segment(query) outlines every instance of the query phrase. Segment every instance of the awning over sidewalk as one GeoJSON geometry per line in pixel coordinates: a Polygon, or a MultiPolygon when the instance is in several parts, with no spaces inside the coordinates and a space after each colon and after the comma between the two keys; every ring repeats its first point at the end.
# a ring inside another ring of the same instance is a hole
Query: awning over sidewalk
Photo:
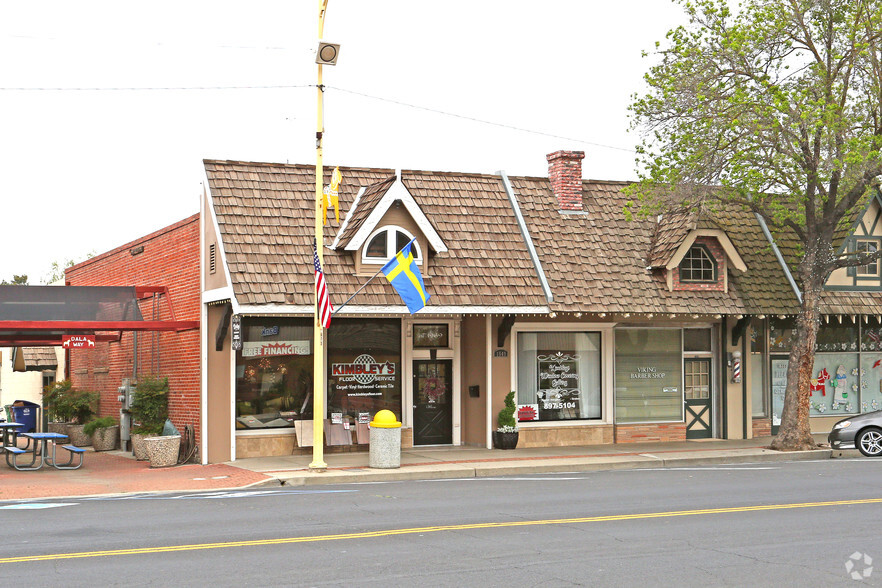
{"type": "Polygon", "coordinates": [[[178,331],[199,328],[199,321],[176,321],[168,289],[163,286],[112,287],[108,286],[16,286],[2,285],[0,289],[0,346],[34,346],[61,345],[63,335],[95,335],[97,340],[117,340],[121,331],[178,331]],[[138,302],[147,298],[164,296],[168,311],[164,313],[172,320],[144,320],[138,302]],[[115,336],[107,333],[117,331],[115,336]]]}

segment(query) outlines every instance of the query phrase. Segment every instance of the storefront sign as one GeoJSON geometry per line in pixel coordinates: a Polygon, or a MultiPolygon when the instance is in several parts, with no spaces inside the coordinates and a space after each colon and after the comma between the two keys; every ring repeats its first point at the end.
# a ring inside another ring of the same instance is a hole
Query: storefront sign
{"type": "MultiPolygon", "coordinates": [[[[565,410],[571,412],[579,412],[579,387],[578,362],[579,356],[560,352],[547,355],[537,355],[538,367],[538,386],[537,399],[540,412],[565,410]]],[[[540,418],[544,420],[545,416],[540,414],[540,418]]]]}
{"type": "Polygon", "coordinates": [[[242,349],[241,326],[241,316],[237,314],[232,316],[231,323],[231,342],[232,350],[237,351],[242,349]]]}
{"type": "Polygon", "coordinates": [[[635,372],[631,372],[630,377],[632,379],[664,379],[668,375],[664,372],[660,372],[655,366],[638,366],[635,372]]]}
{"type": "Polygon", "coordinates": [[[431,325],[423,324],[413,325],[413,348],[445,348],[449,347],[448,324],[435,324],[431,325]]]}
{"type": "Polygon", "coordinates": [[[331,367],[331,377],[336,379],[336,389],[346,392],[347,396],[382,396],[382,390],[394,388],[397,375],[397,367],[395,363],[391,362],[378,363],[371,355],[363,354],[357,357],[350,363],[334,363],[331,367]]]}
{"type": "Polygon", "coordinates": [[[370,412],[358,412],[358,423],[361,424],[369,424],[371,421],[371,416],[370,412]]]}
{"type": "Polygon", "coordinates": [[[95,335],[62,335],[62,347],[66,349],[95,348],[95,335]]]}
{"type": "Polygon", "coordinates": [[[529,404],[525,405],[518,405],[517,412],[517,418],[518,422],[534,421],[538,419],[538,404],[529,404]]]}
{"type": "Polygon", "coordinates": [[[279,326],[274,326],[270,327],[263,328],[261,335],[263,337],[279,335],[279,326]]]}
{"type": "Polygon", "coordinates": [[[334,424],[342,424],[343,422],[343,413],[341,412],[332,412],[331,415],[331,423],[334,424]]]}
{"type": "Polygon", "coordinates": [[[310,355],[310,341],[278,341],[276,342],[246,342],[242,343],[242,357],[264,357],[294,355],[310,355]]]}

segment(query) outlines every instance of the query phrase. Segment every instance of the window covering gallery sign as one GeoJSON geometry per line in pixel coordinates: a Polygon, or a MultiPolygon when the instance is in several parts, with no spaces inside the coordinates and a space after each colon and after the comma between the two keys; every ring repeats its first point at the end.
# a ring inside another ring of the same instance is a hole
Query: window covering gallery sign
{"type": "Polygon", "coordinates": [[[242,357],[265,357],[295,355],[310,355],[310,341],[276,341],[274,342],[242,342],[242,357]]]}
{"type": "Polygon", "coordinates": [[[62,335],[62,347],[67,349],[95,348],[95,335],[62,335]]]}
{"type": "Polygon", "coordinates": [[[537,405],[522,405],[518,411],[518,420],[523,421],[538,419],[543,420],[549,419],[552,415],[547,413],[554,411],[557,417],[561,417],[561,410],[564,414],[575,415],[579,413],[580,392],[579,385],[578,355],[560,352],[537,356],[537,374],[538,378],[537,389],[537,405]]]}

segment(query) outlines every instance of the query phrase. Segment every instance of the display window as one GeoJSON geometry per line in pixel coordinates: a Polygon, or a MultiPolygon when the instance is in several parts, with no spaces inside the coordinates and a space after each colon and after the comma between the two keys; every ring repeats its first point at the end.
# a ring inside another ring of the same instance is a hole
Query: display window
{"type": "Polygon", "coordinates": [[[602,414],[601,389],[601,335],[597,332],[552,331],[548,332],[518,332],[517,337],[517,417],[519,422],[542,421],[564,421],[586,419],[600,419],[602,414]]]}
{"type": "MultiPolygon", "coordinates": [[[[882,409],[882,353],[878,352],[879,327],[875,321],[863,324],[846,320],[821,324],[816,340],[814,364],[810,384],[810,416],[846,415],[882,409]]],[[[773,424],[779,424],[786,384],[787,357],[782,356],[772,360],[772,372],[779,374],[772,381],[773,424]]],[[[781,332],[783,320],[770,320],[770,333],[781,332]]]]}
{"type": "Polygon", "coordinates": [[[235,405],[236,428],[241,430],[292,427],[295,420],[312,419],[313,368],[312,345],[313,328],[311,319],[242,317],[242,348],[236,352],[236,384],[235,405]]]}
{"type": "Polygon", "coordinates": [[[615,331],[615,367],[616,423],[674,422],[683,420],[682,364],[682,333],[680,329],[622,328],[615,331]]]}
{"type": "Polygon", "coordinates": [[[400,416],[402,412],[401,320],[397,319],[335,319],[327,335],[328,391],[328,409],[333,414],[343,414],[363,421],[366,414],[373,415],[384,408],[400,416]]]}

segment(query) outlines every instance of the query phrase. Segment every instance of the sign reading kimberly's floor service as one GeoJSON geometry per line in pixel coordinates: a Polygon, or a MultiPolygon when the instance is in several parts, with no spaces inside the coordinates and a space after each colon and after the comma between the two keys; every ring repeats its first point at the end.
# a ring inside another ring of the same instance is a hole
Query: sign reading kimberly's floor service
{"type": "Polygon", "coordinates": [[[333,363],[331,367],[331,376],[336,379],[336,389],[343,392],[348,396],[383,396],[383,390],[394,389],[397,375],[396,363],[390,362],[377,362],[371,355],[363,354],[348,363],[333,363]]]}

